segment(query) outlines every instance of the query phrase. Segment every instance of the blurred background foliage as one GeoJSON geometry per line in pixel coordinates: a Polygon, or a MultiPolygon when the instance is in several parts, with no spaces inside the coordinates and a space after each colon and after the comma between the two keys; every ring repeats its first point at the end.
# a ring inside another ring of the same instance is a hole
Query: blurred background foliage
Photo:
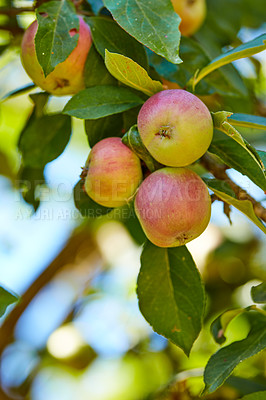
{"type": "MultiPolygon", "coordinates": [[[[210,355],[220,347],[211,339],[210,325],[217,315],[229,308],[245,307],[251,304],[250,287],[266,278],[266,243],[262,233],[236,210],[231,211],[232,226],[223,213],[222,204],[214,202],[211,224],[205,232],[188,246],[202,273],[208,297],[204,328],[194,346],[189,359],[175,346],[153,332],[139,312],[135,290],[140,254],[144,236],[136,219],[128,207],[96,219],[83,219],[75,208],[72,193],[88,154],[89,148],[82,121],[73,119],[73,132],[67,148],[60,157],[46,165],[44,172],[46,184],[38,186],[38,196],[41,202],[36,213],[22,198],[19,183],[20,155],[17,149],[19,135],[34,105],[26,93],[9,97],[10,92],[31,83],[21,65],[19,55],[22,32],[34,18],[34,12],[11,13],[14,7],[32,7],[32,1],[0,0],[0,93],[1,97],[0,112],[0,279],[2,285],[23,296],[17,308],[9,307],[8,315],[1,319],[0,343],[1,363],[1,399],[63,400],[74,399],[107,400],[198,399],[203,388],[202,372],[210,355]]],[[[266,15],[265,0],[208,0],[208,15],[205,23],[194,37],[212,60],[221,51],[256,37],[266,29],[266,15]]],[[[207,98],[210,108],[249,113],[266,116],[266,61],[265,52],[250,59],[234,62],[234,72],[243,78],[245,93],[225,95],[218,92],[207,98]]],[[[212,399],[237,399],[245,394],[266,389],[266,364],[265,353],[261,353],[236,367],[234,373],[220,389],[206,398],[212,399]]],[[[246,314],[242,314],[230,324],[225,345],[245,337],[250,327],[246,314]]],[[[263,194],[249,179],[234,171],[228,171],[231,177],[258,200],[263,200],[263,194]]],[[[266,150],[265,132],[241,128],[241,133],[258,148],[266,150]]],[[[51,97],[47,108],[54,112],[62,109],[68,99],[51,97]]],[[[87,1],[86,8],[103,12],[101,1],[87,1]]],[[[189,70],[195,61],[189,55],[182,68],[189,70]]],[[[181,54],[186,55],[186,39],[181,40],[181,54]]],[[[223,69],[230,82],[230,67],[223,69]]]]}

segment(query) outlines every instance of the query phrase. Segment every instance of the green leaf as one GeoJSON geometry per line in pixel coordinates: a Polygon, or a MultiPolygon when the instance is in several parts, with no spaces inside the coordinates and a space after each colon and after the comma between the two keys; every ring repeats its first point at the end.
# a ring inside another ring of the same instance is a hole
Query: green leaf
{"type": "Polygon", "coordinates": [[[209,179],[202,177],[202,179],[205,183],[212,191],[216,190],[224,193],[231,197],[236,198],[235,192],[234,192],[232,188],[226,181],[215,179],[209,179]]]}
{"type": "Polygon", "coordinates": [[[46,76],[51,73],[58,64],[66,60],[66,59],[77,46],[79,34],[70,35],[70,31],[73,30],[79,31],[79,19],[76,13],[75,8],[72,2],[68,0],[63,0],[59,1],[52,1],[44,4],[37,9],[38,30],[35,39],[36,54],[39,62],[46,76]]]}
{"type": "MultiPolygon", "coordinates": [[[[182,88],[187,86],[187,82],[195,75],[195,65],[200,69],[210,62],[211,58],[206,53],[200,44],[191,38],[182,37],[180,47],[180,56],[184,63],[176,65],[169,62],[163,58],[152,52],[148,51],[150,65],[153,66],[159,75],[168,81],[176,83],[182,88]]],[[[231,65],[215,71],[209,76],[208,76],[197,85],[195,92],[196,94],[203,95],[217,93],[228,96],[240,97],[247,96],[247,90],[237,70],[231,65]]]]}
{"type": "Polygon", "coordinates": [[[10,181],[14,182],[14,181],[16,178],[16,174],[13,168],[12,162],[9,155],[4,151],[0,150],[0,175],[7,177],[10,181]]]}
{"type": "Polygon", "coordinates": [[[20,142],[24,134],[24,132],[28,130],[36,119],[44,115],[44,110],[49,98],[49,93],[43,92],[39,92],[41,93],[36,93],[29,96],[34,105],[33,109],[31,110],[27,121],[23,129],[22,129],[18,143],[18,147],[20,146],[20,142]]]}
{"type": "MultiPolygon", "coordinates": [[[[18,173],[19,182],[18,183],[19,188],[24,201],[31,205],[36,213],[40,204],[40,200],[38,190],[40,186],[45,185],[44,170],[44,166],[37,166],[37,168],[31,166],[27,166],[28,162],[31,162],[31,155],[27,151],[25,154],[25,159],[22,159],[22,165],[18,173]]],[[[28,120],[20,135],[18,144],[18,148],[23,147],[25,138],[29,137],[29,143],[25,145],[33,143],[33,148],[36,147],[37,153],[42,151],[39,147],[39,137],[35,138],[38,131],[33,130],[36,125],[39,118],[43,117],[45,107],[49,98],[49,93],[43,92],[36,93],[29,96],[34,104],[34,107],[28,120]],[[33,136],[29,133],[33,131],[33,136]]]]}
{"type": "MultiPolygon", "coordinates": [[[[251,147],[245,140],[237,130],[231,125],[242,126],[255,127],[255,122],[256,118],[262,122],[266,123],[266,118],[247,115],[250,122],[246,123],[248,124],[244,126],[244,122],[236,122],[239,120],[244,118],[240,116],[245,116],[245,114],[232,114],[231,112],[223,111],[218,111],[220,112],[211,113],[213,119],[214,127],[220,130],[226,134],[237,142],[246,150],[251,153],[251,157],[252,155],[257,161],[258,159],[260,166],[262,163],[255,149],[251,149],[251,147]],[[250,124],[253,119],[254,125],[250,124]]],[[[263,125],[259,125],[257,122],[257,126],[261,126],[259,128],[264,130],[263,125]]]]}
{"type": "Polygon", "coordinates": [[[151,325],[155,331],[169,339],[178,346],[189,356],[191,348],[201,329],[205,303],[204,289],[201,280],[200,275],[192,258],[189,252],[185,246],[173,248],[159,248],[147,241],[144,247],[141,258],[141,267],[137,284],[137,291],[140,309],[144,317],[151,325]]]}
{"type": "Polygon", "coordinates": [[[228,117],[228,122],[234,126],[247,127],[257,129],[265,130],[266,128],[266,118],[261,116],[245,114],[237,113],[233,113],[232,115],[228,117]]]}
{"type": "Polygon", "coordinates": [[[266,153],[265,151],[257,150],[257,153],[261,160],[264,166],[264,169],[266,169],[266,153]]]}
{"type": "Polygon", "coordinates": [[[196,34],[196,38],[202,35],[202,41],[206,42],[209,48],[211,46],[212,42],[216,42],[217,47],[221,48],[236,41],[237,35],[242,24],[242,12],[244,8],[244,4],[246,0],[216,0],[214,1],[208,1],[207,6],[207,15],[204,23],[201,28],[196,34]]]}
{"type": "Polygon", "coordinates": [[[121,54],[128,57],[132,59],[146,69],[148,66],[147,56],[144,47],[124,30],[113,20],[102,17],[92,17],[90,18],[86,18],[86,22],[90,25],[92,36],[93,42],[98,52],[99,52],[103,59],[105,58],[105,51],[106,49],[111,52],[121,54]]]}
{"type": "Polygon", "coordinates": [[[94,45],[90,49],[89,54],[86,61],[84,71],[84,80],[86,88],[95,86],[99,85],[111,85],[115,86],[117,83],[116,79],[109,73],[105,66],[104,62],[102,58],[97,51],[94,45]]]}
{"type": "Polygon", "coordinates": [[[231,321],[236,317],[246,311],[246,309],[239,308],[241,309],[235,309],[229,310],[225,312],[220,315],[212,322],[211,327],[211,332],[214,339],[217,343],[221,344],[225,342],[226,341],[226,337],[225,336],[226,330],[231,321]]]}
{"type": "Polygon", "coordinates": [[[109,86],[96,86],[81,91],[72,97],[65,107],[63,113],[83,119],[95,119],[102,118],[106,116],[122,112],[138,105],[143,104],[143,100],[129,89],[123,87],[109,86]]]}
{"type": "Polygon", "coordinates": [[[18,175],[19,179],[19,185],[22,196],[25,201],[32,206],[35,212],[36,212],[40,204],[40,197],[38,191],[40,187],[45,185],[45,180],[43,172],[43,168],[37,169],[30,167],[22,166],[20,170],[18,175]]]}
{"type": "Polygon", "coordinates": [[[250,179],[264,191],[266,191],[266,178],[263,166],[259,161],[259,157],[257,158],[254,153],[252,147],[245,142],[247,146],[245,149],[241,145],[231,138],[218,130],[214,130],[214,134],[212,142],[208,150],[212,153],[217,155],[222,161],[230,167],[235,169],[244,175],[248,176],[250,179]]]}
{"type": "Polygon", "coordinates": [[[263,350],[266,346],[266,332],[265,327],[266,319],[264,316],[264,323],[258,324],[252,328],[246,339],[235,342],[217,351],[209,360],[205,369],[204,374],[205,389],[204,393],[212,393],[228,378],[238,364],[242,361],[254,355],[263,350]]]}
{"type": "Polygon", "coordinates": [[[158,92],[164,90],[161,82],[153,80],[150,78],[145,69],[144,69],[139,65],[131,59],[122,55],[115,53],[111,53],[106,50],[105,53],[105,63],[108,70],[114,77],[124,84],[142,92],[150,96],[158,92]]]}
{"type": "MultiPolygon", "coordinates": [[[[221,49],[225,46],[230,46],[238,40],[237,35],[241,25],[241,12],[243,9],[243,0],[217,0],[215,1],[208,1],[207,18],[199,31],[194,35],[197,41],[204,49],[211,60],[221,55],[221,49]]],[[[224,79],[225,87],[222,81],[219,82],[220,89],[226,89],[226,85],[231,88],[229,96],[233,97],[232,89],[235,89],[235,96],[239,97],[240,93],[242,93],[242,97],[241,102],[237,104],[238,109],[242,101],[244,105],[250,104],[250,95],[247,87],[237,69],[232,64],[228,64],[213,72],[203,80],[215,79],[216,72],[220,72],[224,79]]],[[[223,95],[227,96],[226,90],[223,95]]],[[[215,81],[212,82],[215,86],[215,81]]],[[[208,64],[206,63],[204,67],[208,64]]]]}
{"type": "Polygon", "coordinates": [[[148,56],[150,65],[154,68],[159,75],[169,81],[174,82],[178,84],[182,87],[184,87],[189,79],[194,75],[195,71],[195,64],[199,68],[205,66],[210,60],[198,43],[191,39],[186,37],[182,37],[179,50],[183,63],[177,65],[170,62],[153,52],[148,50],[148,56]]]}
{"type": "Polygon", "coordinates": [[[266,33],[258,37],[235,48],[223,54],[216,58],[208,65],[204,68],[198,73],[196,75],[193,80],[193,86],[195,87],[202,79],[213,71],[225,65],[242,58],[249,57],[262,51],[266,49],[266,33]]]}
{"type": "Polygon", "coordinates": [[[217,111],[219,112],[212,113],[211,112],[214,125],[215,128],[219,129],[233,139],[239,143],[242,147],[246,148],[246,145],[244,140],[239,132],[228,123],[228,117],[232,115],[232,113],[231,112],[221,111],[217,111]]]}
{"type": "Polygon", "coordinates": [[[228,194],[227,190],[225,190],[225,183],[226,182],[212,179],[203,179],[207,185],[214,193],[218,197],[228,204],[232,205],[244,214],[257,226],[266,234],[266,228],[260,219],[256,215],[252,203],[248,200],[239,200],[235,198],[235,196],[228,194]]]}
{"type": "Polygon", "coordinates": [[[266,282],[264,282],[260,284],[251,288],[251,296],[254,302],[257,303],[266,303],[266,282]]]}
{"type": "Polygon", "coordinates": [[[172,4],[170,0],[158,0],[154,1],[138,0],[119,0],[115,1],[111,0],[104,0],[104,4],[108,8],[119,25],[139,41],[156,53],[164,57],[172,63],[180,63],[181,61],[178,54],[180,38],[179,26],[180,22],[180,18],[174,11],[172,4]]]}
{"type": "Polygon", "coordinates": [[[138,245],[143,245],[143,244],[146,240],[146,236],[144,232],[136,215],[134,208],[134,202],[130,202],[130,203],[122,208],[121,207],[121,212],[118,220],[123,223],[126,228],[132,237],[138,245]]]}
{"type": "Polygon", "coordinates": [[[63,152],[70,138],[71,132],[71,120],[68,116],[60,114],[55,114],[53,115],[45,115],[31,121],[24,129],[20,137],[18,145],[23,157],[23,161],[24,165],[34,168],[43,168],[46,164],[55,159],[63,152]]]}
{"type": "Polygon", "coordinates": [[[96,120],[85,120],[85,129],[88,139],[90,147],[93,147],[96,143],[105,138],[110,137],[122,137],[123,118],[122,114],[113,114],[115,115],[110,115],[106,117],[100,118],[96,120]]]}
{"type": "Polygon", "coordinates": [[[43,116],[45,107],[49,99],[50,94],[46,92],[39,92],[41,93],[36,93],[29,95],[30,98],[34,104],[33,116],[37,118],[43,116]]]}
{"type": "Polygon", "coordinates": [[[33,90],[36,86],[35,84],[31,83],[32,84],[28,84],[18,89],[13,90],[7,93],[2,99],[3,100],[9,99],[14,97],[20,95],[27,93],[29,91],[33,90]]]}
{"type": "Polygon", "coordinates": [[[6,310],[9,305],[14,303],[18,301],[18,296],[12,294],[1,286],[0,287],[0,317],[1,317],[5,314],[6,310]]]}
{"type": "Polygon", "coordinates": [[[256,0],[256,3],[253,2],[253,0],[246,0],[240,4],[244,6],[242,9],[243,15],[242,20],[244,25],[248,27],[255,28],[260,28],[261,26],[265,21],[265,4],[264,0],[256,0]]]}
{"type": "Polygon", "coordinates": [[[124,132],[127,132],[131,127],[137,123],[137,119],[141,106],[139,106],[132,109],[128,110],[123,113],[123,118],[124,124],[123,126],[124,132]]]}
{"type": "Polygon", "coordinates": [[[95,218],[109,213],[112,209],[113,208],[108,208],[98,204],[91,199],[86,193],[83,189],[84,183],[85,182],[81,180],[75,185],[74,190],[74,200],[76,208],[77,208],[83,217],[91,218],[95,218]]]}
{"type": "Polygon", "coordinates": [[[152,172],[161,167],[163,166],[157,162],[150,154],[144,145],[141,138],[136,124],[129,129],[129,131],[122,137],[122,142],[132,150],[140,159],[144,161],[148,169],[152,172]]]}
{"type": "Polygon", "coordinates": [[[266,383],[262,382],[258,382],[257,380],[243,378],[238,376],[232,375],[227,379],[226,384],[226,386],[229,386],[237,390],[238,394],[242,396],[255,392],[266,390],[266,383]]]}
{"type": "Polygon", "coordinates": [[[240,399],[242,400],[265,400],[266,396],[266,391],[259,391],[261,392],[257,392],[246,395],[245,396],[240,399]]]}
{"type": "Polygon", "coordinates": [[[232,114],[230,112],[222,111],[218,111],[220,112],[212,113],[213,123],[214,121],[214,127],[220,130],[234,140],[243,147],[243,148],[254,160],[262,170],[265,175],[265,169],[263,163],[260,158],[258,153],[257,152],[241,135],[228,121],[228,117],[232,114]]]}
{"type": "Polygon", "coordinates": [[[100,10],[104,7],[102,0],[86,0],[88,3],[89,1],[89,3],[94,14],[98,14],[100,10]]]}

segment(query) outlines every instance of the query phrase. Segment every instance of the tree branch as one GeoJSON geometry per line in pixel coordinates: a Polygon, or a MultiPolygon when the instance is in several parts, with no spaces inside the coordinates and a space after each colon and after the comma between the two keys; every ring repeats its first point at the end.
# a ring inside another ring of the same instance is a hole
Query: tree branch
{"type": "Polygon", "coordinates": [[[10,17],[15,16],[23,12],[34,12],[34,8],[30,7],[22,7],[18,8],[0,8],[0,14],[10,16],[10,17]]]}
{"type": "Polygon", "coordinates": [[[4,26],[0,26],[0,30],[8,31],[9,32],[13,34],[14,35],[22,34],[24,31],[23,29],[18,26],[10,25],[6,25],[4,26]]]}
{"type": "MultiPolygon", "coordinates": [[[[6,318],[3,323],[0,329],[0,358],[4,350],[8,344],[12,342],[15,327],[19,319],[33,299],[43,287],[55,277],[59,270],[70,264],[80,263],[81,261],[80,257],[85,258],[97,250],[97,246],[94,241],[93,237],[89,228],[84,226],[72,234],[65,246],[55,259],[50,264],[37,278],[26,291],[22,296],[19,302],[6,318]]],[[[0,384],[0,398],[4,400],[12,398],[5,393],[0,384]]]]}
{"type": "Polygon", "coordinates": [[[201,159],[201,163],[205,168],[207,170],[212,173],[214,177],[220,180],[226,181],[232,188],[236,195],[237,199],[242,200],[248,200],[252,203],[254,210],[255,214],[262,220],[266,223],[266,209],[243,189],[238,185],[230,179],[226,172],[227,167],[226,165],[217,163],[212,156],[207,152],[201,159]]]}

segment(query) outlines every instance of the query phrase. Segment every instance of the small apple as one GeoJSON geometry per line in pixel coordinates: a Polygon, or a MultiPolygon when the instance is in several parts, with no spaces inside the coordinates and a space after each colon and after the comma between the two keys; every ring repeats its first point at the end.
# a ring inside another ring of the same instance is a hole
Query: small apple
{"type": "Polygon", "coordinates": [[[134,195],[142,179],[142,172],[140,160],[127,146],[123,144],[120,138],[116,137],[112,137],[101,140],[93,147],[89,155],[86,165],[88,172],[85,181],[85,190],[90,197],[96,202],[106,207],[118,207],[126,204],[134,195]]]}
{"type": "Polygon", "coordinates": [[[175,11],[181,18],[181,23],[179,29],[182,35],[187,36],[193,35],[201,26],[206,16],[206,0],[171,0],[175,11]]]}
{"type": "Polygon", "coordinates": [[[35,37],[38,27],[37,19],[28,27],[23,36],[21,48],[21,57],[22,63],[27,73],[34,83],[41,88],[46,91],[56,95],[65,95],[77,93],[79,91],[84,88],[84,80],[83,73],[86,59],[92,43],[90,28],[79,15],[79,32],[73,30],[69,32],[70,37],[78,33],[79,35],[78,44],[65,61],[57,65],[53,71],[46,77],[45,76],[36,56],[35,45],[35,37]]]}
{"type": "Polygon", "coordinates": [[[135,200],[135,208],[136,214],[147,237],[152,243],[160,247],[175,247],[183,245],[199,236],[205,229],[209,223],[211,212],[211,199],[207,187],[200,177],[188,168],[171,168],[167,167],[156,171],[150,175],[143,181],[138,190],[135,200]]]}
{"type": "Polygon", "coordinates": [[[178,89],[160,91],[148,99],[141,108],[138,117],[138,127],[140,135],[144,144],[152,156],[163,165],[177,167],[186,166],[194,162],[206,152],[211,142],[213,134],[213,125],[212,118],[208,109],[203,102],[194,95],[184,90],[178,89]]]}

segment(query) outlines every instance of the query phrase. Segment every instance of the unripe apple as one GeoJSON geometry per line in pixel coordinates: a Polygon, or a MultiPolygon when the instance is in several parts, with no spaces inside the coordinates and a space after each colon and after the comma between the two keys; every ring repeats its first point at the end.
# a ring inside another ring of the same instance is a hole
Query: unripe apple
{"type": "Polygon", "coordinates": [[[181,23],[179,29],[182,35],[187,36],[193,35],[201,26],[206,16],[206,0],[171,0],[175,11],[181,18],[181,23]]]}
{"type": "Polygon", "coordinates": [[[85,190],[90,197],[97,203],[107,207],[118,207],[126,204],[134,195],[142,179],[142,172],[140,160],[127,146],[123,144],[120,138],[116,137],[112,137],[101,140],[93,147],[89,155],[86,166],[88,171],[85,181],[85,190]]]}
{"type": "Polygon", "coordinates": [[[208,109],[203,102],[194,95],[184,90],[174,89],[172,90],[165,90],[155,94],[146,101],[140,110],[138,117],[138,127],[140,135],[144,144],[152,156],[163,165],[177,167],[186,166],[194,162],[206,152],[211,142],[213,134],[213,125],[212,118],[208,109]]]}
{"type": "MultiPolygon", "coordinates": [[[[56,95],[65,95],[77,93],[79,91],[84,88],[84,80],[83,73],[86,59],[92,43],[90,28],[79,15],[79,32],[72,30],[69,33],[70,37],[78,33],[79,33],[79,37],[77,45],[65,61],[57,65],[53,71],[46,77],[38,61],[35,49],[35,37],[38,27],[38,23],[36,19],[27,29],[24,34],[21,47],[21,57],[22,63],[27,73],[34,83],[41,88],[46,91],[56,95]]],[[[67,36],[64,40],[68,40],[67,36]]]]}
{"type": "Polygon", "coordinates": [[[209,223],[211,212],[211,201],[207,187],[200,177],[188,168],[171,168],[167,167],[156,171],[150,175],[143,181],[138,190],[135,200],[135,209],[137,216],[144,231],[149,240],[154,244],[160,247],[175,247],[183,245],[199,236],[205,229],[209,223]]]}

